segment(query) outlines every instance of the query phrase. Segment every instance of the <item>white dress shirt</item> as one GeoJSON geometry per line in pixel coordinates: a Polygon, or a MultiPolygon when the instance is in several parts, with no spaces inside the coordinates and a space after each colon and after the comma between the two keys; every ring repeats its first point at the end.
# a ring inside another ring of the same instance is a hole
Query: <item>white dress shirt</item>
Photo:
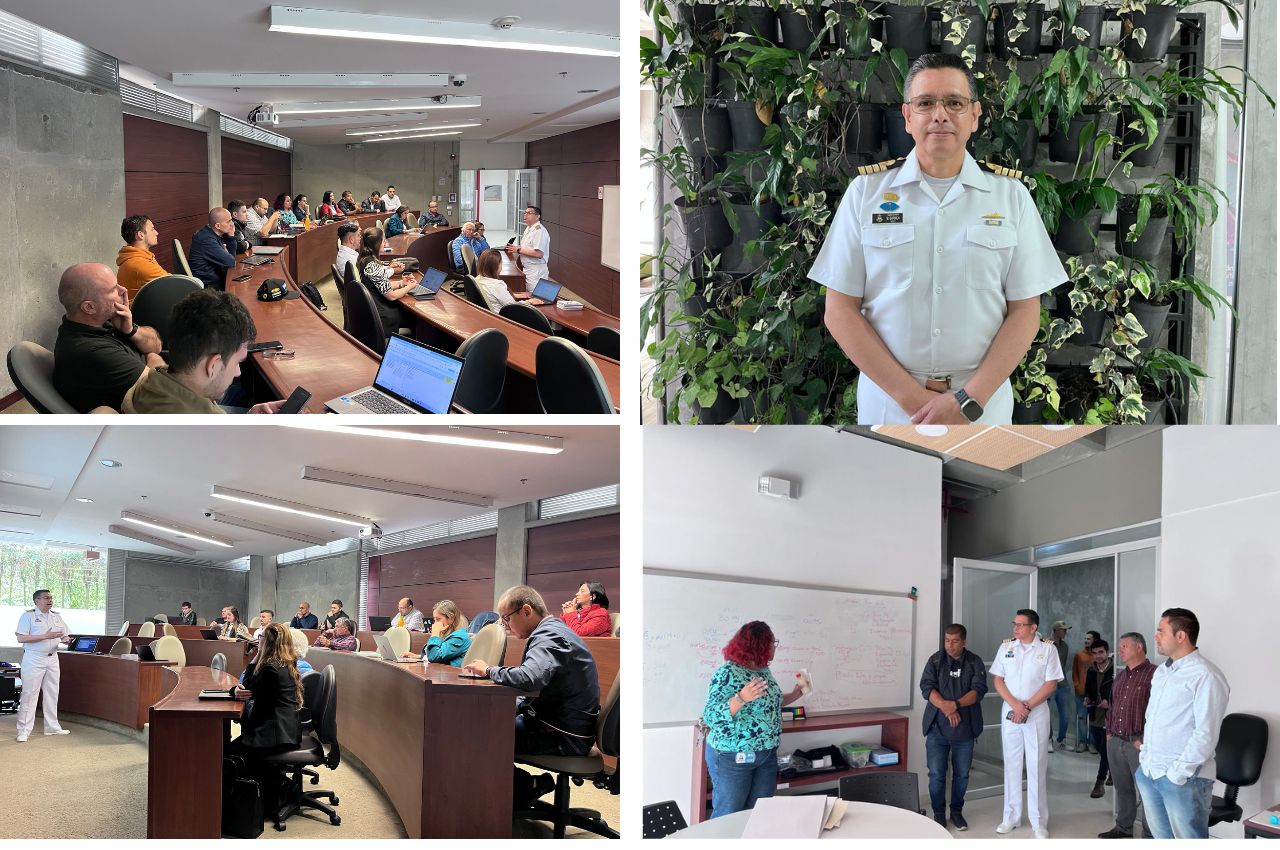
{"type": "MultiPolygon", "coordinates": [[[[20,617],[15,634],[24,636],[45,634],[54,631],[68,632],[68,627],[60,614],[52,609],[46,614],[37,609],[27,609],[20,617]]],[[[45,656],[57,651],[61,640],[60,637],[48,640],[27,642],[21,645],[24,652],[33,656],[45,656]]]]}
{"type": "Polygon", "coordinates": [[[1160,664],[1153,675],[1139,759],[1140,769],[1153,780],[1165,776],[1176,786],[1195,776],[1212,780],[1216,778],[1215,753],[1222,721],[1227,709],[1230,688],[1222,672],[1196,649],[1181,659],[1160,664]]]}
{"type": "MultiPolygon", "coordinates": [[[[345,275],[348,262],[357,264],[358,256],[358,252],[354,249],[344,244],[339,246],[337,253],[336,263],[339,273],[345,275]]],[[[344,283],[342,279],[334,282],[340,286],[344,283]]]]}
{"type": "Polygon", "coordinates": [[[1050,642],[1037,636],[1032,642],[1026,643],[1013,639],[1004,640],[989,668],[990,675],[1002,677],[1011,695],[1022,701],[1028,700],[1048,681],[1061,681],[1064,677],[1056,647],[1050,642]]]}
{"type": "Polygon", "coordinates": [[[506,284],[502,281],[497,279],[479,276],[475,280],[492,309],[494,313],[499,312],[505,305],[515,303],[515,300],[506,284]]]}

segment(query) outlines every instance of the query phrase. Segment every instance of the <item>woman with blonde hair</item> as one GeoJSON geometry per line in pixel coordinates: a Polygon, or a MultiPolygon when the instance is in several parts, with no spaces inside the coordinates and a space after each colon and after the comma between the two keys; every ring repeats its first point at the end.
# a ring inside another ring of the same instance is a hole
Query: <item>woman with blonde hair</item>
{"type": "Polygon", "coordinates": [[[471,636],[463,626],[463,616],[458,606],[450,600],[444,600],[433,606],[431,634],[424,649],[422,658],[426,661],[459,667],[471,644],[471,636]]]}

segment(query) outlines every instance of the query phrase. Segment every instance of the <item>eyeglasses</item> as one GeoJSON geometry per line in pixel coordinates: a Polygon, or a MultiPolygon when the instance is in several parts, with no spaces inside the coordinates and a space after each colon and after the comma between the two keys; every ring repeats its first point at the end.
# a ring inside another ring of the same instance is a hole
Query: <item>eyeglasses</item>
{"type": "Polygon", "coordinates": [[[1014,620],[1011,625],[1015,628],[1022,628],[1031,627],[1034,625],[1029,622],[1020,623],[1014,620]]]}
{"type": "Polygon", "coordinates": [[[510,619],[517,613],[522,609],[517,609],[505,615],[500,615],[499,619],[501,623],[505,626],[509,624],[510,619]]]}
{"type": "Polygon", "coordinates": [[[917,114],[932,114],[939,103],[943,105],[947,112],[954,115],[959,115],[965,112],[972,103],[976,103],[977,99],[967,98],[951,97],[940,99],[922,96],[909,101],[913,112],[917,114]]]}
{"type": "Polygon", "coordinates": [[[777,649],[780,645],[780,641],[776,639],[773,643],[774,648],[777,649]]]}

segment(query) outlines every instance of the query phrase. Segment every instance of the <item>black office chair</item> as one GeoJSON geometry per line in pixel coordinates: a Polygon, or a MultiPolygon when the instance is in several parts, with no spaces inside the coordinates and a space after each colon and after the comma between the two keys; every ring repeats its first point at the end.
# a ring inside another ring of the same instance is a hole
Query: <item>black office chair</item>
{"type": "Polygon", "coordinates": [[[302,779],[304,768],[324,766],[333,771],[341,762],[341,751],[337,741],[336,718],[336,675],[333,666],[329,664],[319,676],[303,676],[304,703],[312,706],[309,719],[310,730],[303,734],[299,746],[293,750],[267,756],[262,760],[264,765],[275,767],[287,778],[288,787],[284,789],[278,808],[271,816],[276,831],[286,831],[285,821],[306,807],[324,812],[335,826],[341,824],[341,818],[332,807],[339,805],[338,795],[326,790],[304,791],[302,779]],[[328,805],[321,799],[329,799],[328,805]]]}
{"type": "Polygon", "coordinates": [[[14,677],[4,676],[0,678],[0,714],[7,713],[16,713],[19,706],[19,691],[17,687],[17,681],[14,677]]]}
{"type": "Polygon", "coordinates": [[[642,838],[647,839],[661,838],[687,828],[687,823],[675,800],[669,800],[664,802],[643,806],[643,825],[642,838]]]}
{"type": "Polygon", "coordinates": [[[506,375],[509,340],[498,328],[487,328],[468,337],[456,350],[456,356],[463,358],[464,362],[455,396],[455,403],[472,413],[495,413],[502,412],[501,408],[506,375]]]}
{"type": "Polygon", "coordinates": [[[151,327],[159,334],[162,342],[166,347],[170,339],[169,334],[171,314],[176,304],[192,292],[204,288],[202,282],[193,277],[175,274],[154,279],[143,285],[134,297],[130,306],[136,325],[151,327]]]}
{"type": "Polygon", "coordinates": [[[11,381],[39,414],[79,414],[77,410],[60,395],[53,385],[54,358],[52,352],[34,342],[22,341],[12,347],[7,354],[7,367],[11,381]]]}
{"type": "Polygon", "coordinates": [[[605,326],[598,326],[591,329],[584,344],[586,349],[602,356],[616,360],[620,360],[620,335],[618,330],[605,326]]]}
{"type": "Polygon", "coordinates": [[[458,237],[455,237],[455,239],[448,241],[445,247],[446,255],[448,262],[449,270],[456,274],[466,274],[469,270],[463,266],[460,266],[455,263],[453,258],[454,254],[453,250],[458,237]]]}
{"type": "Polygon", "coordinates": [[[343,329],[348,330],[347,306],[346,293],[344,284],[345,280],[344,276],[338,267],[336,263],[331,264],[333,280],[338,291],[343,311],[343,329]]]}
{"type": "Polygon", "coordinates": [[[925,815],[924,810],[920,808],[920,799],[917,773],[897,771],[887,771],[883,773],[868,773],[842,777],[839,786],[839,795],[842,800],[858,802],[866,802],[897,807],[925,815]]]}
{"type": "Polygon", "coordinates": [[[1268,725],[1265,719],[1250,714],[1235,713],[1224,716],[1215,755],[1217,767],[1216,779],[1226,786],[1224,797],[1212,796],[1209,825],[1242,820],[1243,812],[1237,801],[1239,788],[1254,785],[1260,777],[1268,743],[1268,725]]]}
{"type": "Polygon", "coordinates": [[[502,307],[499,311],[499,315],[550,336],[553,332],[550,322],[544,314],[533,306],[525,303],[516,302],[502,307]]]}
{"type": "Polygon", "coordinates": [[[598,367],[589,355],[570,341],[555,337],[547,337],[538,344],[535,354],[535,370],[538,398],[543,411],[547,413],[614,413],[614,408],[610,392],[598,367]]]}
{"type": "Polygon", "coordinates": [[[380,355],[384,353],[387,343],[386,333],[372,295],[363,283],[359,272],[352,263],[348,263],[348,275],[344,281],[345,297],[344,304],[348,332],[362,343],[380,355]]]}
{"type": "Polygon", "coordinates": [[[461,282],[464,295],[469,302],[486,310],[491,312],[492,308],[484,295],[475,279],[469,274],[463,272],[461,275],[461,282]]]}
{"type": "Polygon", "coordinates": [[[615,678],[601,709],[596,732],[596,745],[590,754],[583,756],[538,755],[516,753],[514,761],[557,773],[554,802],[536,801],[528,808],[515,812],[515,818],[550,822],[553,826],[553,836],[557,839],[564,839],[566,827],[571,825],[608,838],[618,838],[619,834],[606,823],[595,810],[569,807],[570,781],[579,786],[586,780],[615,796],[620,793],[620,761],[613,774],[606,771],[602,756],[617,757],[619,752],[620,674],[615,678]]]}

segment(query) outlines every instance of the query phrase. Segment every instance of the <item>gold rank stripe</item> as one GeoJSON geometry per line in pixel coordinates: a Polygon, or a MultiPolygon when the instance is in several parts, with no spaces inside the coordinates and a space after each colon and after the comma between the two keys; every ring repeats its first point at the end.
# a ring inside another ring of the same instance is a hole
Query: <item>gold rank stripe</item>
{"type": "Polygon", "coordinates": [[[1019,179],[1023,176],[1023,173],[1019,170],[992,163],[984,160],[981,164],[988,170],[1000,176],[1004,176],[1019,179]]]}
{"type": "Polygon", "coordinates": [[[905,161],[905,157],[901,158],[888,160],[865,166],[861,166],[857,168],[857,174],[861,176],[867,176],[884,172],[892,168],[900,166],[905,161]]]}

